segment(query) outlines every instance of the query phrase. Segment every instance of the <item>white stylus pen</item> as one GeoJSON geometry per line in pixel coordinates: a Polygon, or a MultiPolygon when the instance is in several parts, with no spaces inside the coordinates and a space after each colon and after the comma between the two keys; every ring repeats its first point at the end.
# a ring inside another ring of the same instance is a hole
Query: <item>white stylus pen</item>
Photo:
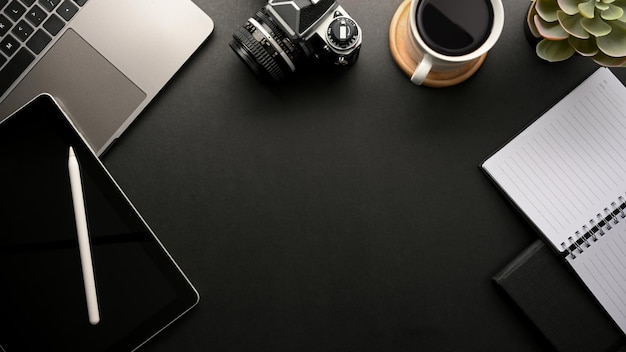
{"type": "Polygon", "coordinates": [[[100,318],[95,280],[87,222],[79,164],[72,147],[70,145],[69,152],[68,165],[70,182],[78,240],[82,271],[88,311],[89,322],[93,325],[99,324],[100,318]]]}

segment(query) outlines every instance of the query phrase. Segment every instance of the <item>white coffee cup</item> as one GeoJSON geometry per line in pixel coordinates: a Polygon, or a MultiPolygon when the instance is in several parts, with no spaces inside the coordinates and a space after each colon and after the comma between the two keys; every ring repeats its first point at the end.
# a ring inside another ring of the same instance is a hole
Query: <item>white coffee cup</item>
{"type": "MultiPolygon", "coordinates": [[[[412,56],[420,60],[411,78],[412,82],[417,85],[421,85],[431,71],[444,73],[459,70],[464,66],[477,59],[486,53],[494,46],[501,34],[504,24],[504,9],[501,0],[485,0],[490,2],[493,15],[491,28],[482,44],[470,52],[459,55],[448,55],[437,51],[426,44],[418,29],[417,19],[417,12],[419,3],[426,0],[412,0],[410,7],[409,15],[410,23],[408,36],[410,39],[407,48],[412,56]]],[[[458,0],[461,4],[463,0],[458,0]]]]}

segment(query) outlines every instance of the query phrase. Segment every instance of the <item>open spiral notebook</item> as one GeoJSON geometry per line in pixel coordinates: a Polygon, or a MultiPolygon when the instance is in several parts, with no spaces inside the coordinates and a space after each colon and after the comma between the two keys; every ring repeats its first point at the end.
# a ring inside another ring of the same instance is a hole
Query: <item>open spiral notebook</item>
{"type": "Polygon", "coordinates": [[[559,252],[624,333],[626,330],[626,88],[608,68],[600,68],[570,93],[482,163],[481,167],[541,233],[552,247],[559,252]]]}

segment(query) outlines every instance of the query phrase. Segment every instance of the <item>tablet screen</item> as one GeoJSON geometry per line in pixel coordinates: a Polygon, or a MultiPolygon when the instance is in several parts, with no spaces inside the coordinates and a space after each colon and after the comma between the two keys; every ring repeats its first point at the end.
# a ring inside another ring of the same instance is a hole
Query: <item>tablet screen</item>
{"type": "Polygon", "coordinates": [[[0,204],[0,343],[6,352],[19,351],[129,351],[136,348],[197,303],[197,293],[133,207],[51,97],[42,95],[0,124],[0,186],[2,190],[0,204]],[[78,243],[76,222],[69,179],[68,162],[70,145],[74,151],[80,169],[100,321],[95,326],[89,322],[85,286],[78,243]]]}

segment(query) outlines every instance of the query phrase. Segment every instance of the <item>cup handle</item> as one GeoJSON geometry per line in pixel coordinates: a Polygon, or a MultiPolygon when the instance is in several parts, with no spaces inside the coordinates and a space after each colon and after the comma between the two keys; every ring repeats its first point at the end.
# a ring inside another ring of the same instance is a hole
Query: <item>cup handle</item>
{"type": "Polygon", "coordinates": [[[426,78],[432,67],[432,56],[428,54],[424,54],[423,58],[418,64],[411,78],[411,82],[417,85],[422,85],[422,84],[426,78]]]}

